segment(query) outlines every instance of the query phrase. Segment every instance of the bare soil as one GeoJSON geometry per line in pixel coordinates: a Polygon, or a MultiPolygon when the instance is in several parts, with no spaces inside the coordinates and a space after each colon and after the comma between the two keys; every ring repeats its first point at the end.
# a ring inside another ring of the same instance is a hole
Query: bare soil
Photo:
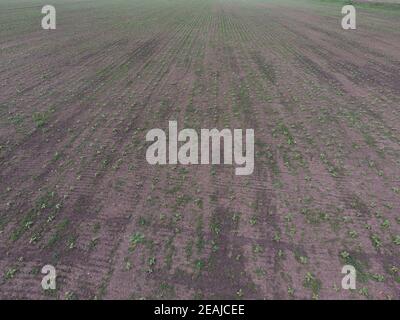
{"type": "Polygon", "coordinates": [[[0,1],[0,298],[18,299],[398,299],[400,295],[400,113],[400,11],[394,7],[359,5],[357,12],[357,30],[343,30],[340,25],[342,2],[310,0],[292,1],[237,0],[53,1],[57,11],[57,30],[41,30],[41,1],[0,1]],[[177,120],[180,128],[253,128],[255,132],[255,172],[249,176],[235,176],[233,165],[150,166],[145,159],[147,130],[168,127],[168,120],[177,120]],[[57,290],[43,291],[41,268],[48,263],[57,269],[57,290]],[[348,263],[357,269],[357,290],[342,290],[342,269],[348,263]]]}

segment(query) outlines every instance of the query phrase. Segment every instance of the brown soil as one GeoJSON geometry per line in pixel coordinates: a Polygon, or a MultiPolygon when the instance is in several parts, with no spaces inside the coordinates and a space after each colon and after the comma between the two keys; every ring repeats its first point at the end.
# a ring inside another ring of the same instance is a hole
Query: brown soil
{"type": "Polygon", "coordinates": [[[193,298],[224,299],[395,299],[400,297],[400,167],[400,119],[398,108],[400,101],[400,26],[399,11],[362,8],[357,11],[357,30],[346,31],[340,28],[340,4],[307,0],[301,2],[212,0],[202,1],[121,1],[117,5],[106,1],[57,1],[57,31],[40,30],[40,7],[37,0],[28,0],[24,6],[0,0],[0,298],[67,299],[186,299],[193,298]],[[249,176],[235,176],[233,166],[150,166],[145,159],[147,130],[168,127],[168,120],[177,120],[180,128],[254,128],[256,138],[255,172],[249,176]],[[41,267],[48,263],[57,269],[57,291],[47,292],[41,288],[41,267]],[[342,270],[344,264],[353,264],[358,271],[357,291],[341,290],[342,270]]]}

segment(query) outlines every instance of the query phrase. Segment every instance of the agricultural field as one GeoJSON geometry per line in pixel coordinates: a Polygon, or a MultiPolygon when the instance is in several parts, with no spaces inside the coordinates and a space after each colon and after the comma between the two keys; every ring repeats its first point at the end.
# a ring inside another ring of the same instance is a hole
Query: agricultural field
{"type": "Polygon", "coordinates": [[[342,8],[348,1],[330,0],[61,0],[0,0],[0,299],[400,299],[400,3],[395,0],[390,3],[354,2],[357,12],[357,30],[342,30],[342,8]],[[146,160],[146,133],[153,128],[167,129],[169,120],[177,121],[179,128],[253,128],[255,133],[255,167],[252,175],[236,176],[232,165],[150,165],[146,160]],[[57,10],[57,30],[43,30],[41,7],[51,3],[57,10]],[[42,266],[53,265],[57,272],[57,289],[42,290],[42,266]],[[357,289],[342,290],[342,266],[353,265],[357,272],[357,289]]]}

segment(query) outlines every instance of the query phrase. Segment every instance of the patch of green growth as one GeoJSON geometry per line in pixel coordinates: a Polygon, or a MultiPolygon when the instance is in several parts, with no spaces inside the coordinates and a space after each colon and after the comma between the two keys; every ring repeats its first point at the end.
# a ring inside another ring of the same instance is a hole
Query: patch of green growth
{"type": "Polygon", "coordinates": [[[166,268],[169,269],[172,267],[173,257],[175,253],[175,248],[173,244],[174,236],[176,235],[172,235],[168,240],[166,244],[166,252],[164,261],[165,261],[166,268]]]}
{"type": "Polygon", "coordinates": [[[162,282],[159,287],[159,292],[158,290],[157,296],[160,298],[167,299],[171,299],[175,297],[175,291],[174,286],[169,284],[165,282],[162,282]]]}
{"type": "Polygon", "coordinates": [[[148,263],[149,267],[153,267],[156,263],[156,259],[155,257],[151,257],[148,259],[148,263]]]}
{"type": "Polygon", "coordinates": [[[254,245],[253,246],[253,253],[258,254],[262,253],[264,250],[264,249],[261,245],[257,244],[256,244],[254,245]]]}
{"type": "Polygon", "coordinates": [[[192,197],[190,195],[182,194],[183,195],[178,195],[176,198],[176,205],[177,207],[181,207],[186,205],[190,202],[192,201],[192,197]]]}
{"type": "Polygon", "coordinates": [[[307,264],[308,262],[308,257],[304,256],[299,255],[301,256],[299,256],[295,255],[297,261],[302,264],[307,264]]]}
{"type": "Polygon", "coordinates": [[[62,156],[62,154],[57,151],[56,151],[52,159],[53,162],[54,160],[54,162],[59,160],[62,156]]]}
{"type": "Polygon", "coordinates": [[[279,231],[275,232],[275,233],[273,237],[273,241],[276,242],[280,242],[281,239],[281,235],[279,231]]]}
{"type": "Polygon", "coordinates": [[[202,271],[205,266],[205,263],[203,259],[198,259],[197,261],[196,259],[195,266],[196,270],[198,271],[202,271]]]}
{"type": "Polygon", "coordinates": [[[221,225],[219,221],[217,219],[215,215],[214,215],[211,220],[210,226],[211,230],[214,234],[218,236],[220,234],[221,230],[221,225]]]}
{"type": "Polygon", "coordinates": [[[389,273],[393,276],[395,281],[400,284],[400,270],[399,268],[395,266],[391,266],[389,269],[389,273]]]}
{"type": "Polygon", "coordinates": [[[329,220],[329,216],[326,212],[319,209],[314,209],[306,207],[305,207],[301,209],[301,214],[305,215],[306,219],[306,221],[310,224],[316,225],[329,220]]]}
{"type": "Polygon", "coordinates": [[[369,291],[367,287],[363,287],[359,290],[359,294],[364,296],[367,297],[369,296],[369,291]]]}
{"type": "Polygon", "coordinates": [[[130,238],[130,250],[134,250],[137,246],[139,244],[143,243],[145,240],[145,236],[141,233],[139,232],[135,232],[130,238]]]}
{"type": "Polygon", "coordinates": [[[4,278],[5,280],[9,280],[13,278],[14,278],[14,277],[18,271],[19,270],[15,267],[11,267],[7,269],[4,274],[4,278]]]}
{"type": "Polygon", "coordinates": [[[71,222],[67,219],[63,219],[56,227],[56,231],[55,232],[50,238],[47,244],[48,247],[51,247],[55,245],[60,239],[63,233],[67,228],[70,223],[71,222]]]}
{"type": "Polygon", "coordinates": [[[252,216],[249,221],[249,222],[251,226],[255,226],[257,224],[257,220],[258,221],[256,216],[252,216]]]}
{"type": "Polygon", "coordinates": [[[341,174],[343,170],[337,166],[335,165],[330,161],[325,153],[321,153],[320,156],[321,161],[324,163],[327,168],[328,171],[331,176],[336,178],[337,177],[341,174]]]}
{"type": "Polygon", "coordinates": [[[49,112],[35,112],[32,116],[32,118],[36,127],[38,128],[42,128],[48,124],[49,118],[49,112]]]}
{"type": "Polygon", "coordinates": [[[356,270],[357,274],[357,280],[358,280],[362,283],[366,283],[369,279],[369,275],[367,271],[366,270],[367,266],[362,262],[356,258],[352,256],[349,252],[345,251],[342,251],[339,253],[339,257],[343,265],[349,265],[353,266],[356,270]]]}
{"type": "Polygon", "coordinates": [[[397,235],[393,237],[393,243],[397,245],[400,245],[400,235],[397,235]]]}
{"type": "Polygon", "coordinates": [[[17,126],[21,124],[22,124],[22,123],[24,119],[25,118],[21,115],[17,114],[16,115],[10,116],[8,119],[11,123],[17,126]]]}
{"type": "Polygon", "coordinates": [[[189,240],[185,248],[186,257],[188,260],[192,257],[193,251],[193,240],[189,240]]]}
{"type": "Polygon", "coordinates": [[[385,277],[383,275],[377,274],[370,274],[371,279],[377,282],[383,282],[385,281],[385,277]]]}
{"type": "Polygon", "coordinates": [[[148,225],[150,223],[143,217],[139,217],[138,220],[138,224],[143,227],[148,225]]]}
{"type": "Polygon", "coordinates": [[[371,237],[371,241],[374,247],[378,249],[379,248],[382,246],[382,242],[379,236],[375,234],[372,234],[371,237]]]}
{"type": "Polygon", "coordinates": [[[390,227],[390,223],[389,220],[385,219],[382,223],[381,225],[382,229],[386,229],[390,227]]]}
{"type": "Polygon", "coordinates": [[[320,280],[316,278],[316,276],[309,272],[307,272],[305,276],[305,278],[303,282],[303,286],[306,288],[311,289],[312,293],[313,293],[313,297],[317,296],[319,294],[321,287],[321,282],[320,280]]]}
{"type": "Polygon", "coordinates": [[[36,200],[34,205],[32,209],[28,211],[21,221],[19,223],[18,227],[12,231],[10,238],[13,242],[17,240],[28,230],[32,228],[38,218],[48,211],[49,217],[53,217],[52,219],[48,219],[48,222],[51,222],[62,207],[62,203],[55,192],[51,191],[45,193],[36,200]]]}
{"type": "Polygon", "coordinates": [[[293,145],[297,143],[296,142],[293,136],[287,126],[282,122],[281,121],[273,131],[273,136],[277,133],[279,133],[285,136],[287,144],[289,145],[293,145]]]}
{"type": "Polygon", "coordinates": [[[203,200],[200,198],[196,198],[198,199],[194,199],[196,200],[194,201],[197,206],[201,209],[203,209],[203,200]]]}
{"type": "Polygon", "coordinates": [[[358,237],[358,233],[354,230],[350,230],[349,232],[349,236],[354,239],[358,237]]]}
{"type": "Polygon", "coordinates": [[[76,247],[76,243],[77,237],[75,236],[70,236],[67,241],[67,248],[71,250],[75,248],[76,247]]]}
{"type": "Polygon", "coordinates": [[[259,267],[254,271],[257,276],[261,278],[261,277],[265,277],[266,275],[266,271],[263,269],[259,267]]]}
{"type": "Polygon", "coordinates": [[[75,293],[71,291],[67,291],[65,294],[65,300],[78,300],[78,298],[76,294],[77,293],[75,293]]]}
{"type": "Polygon", "coordinates": [[[99,241],[99,237],[97,236],[93,237],[92,237],[89,243],[88,248],[89,251],[94,249],[97,245],[99,241]]]}

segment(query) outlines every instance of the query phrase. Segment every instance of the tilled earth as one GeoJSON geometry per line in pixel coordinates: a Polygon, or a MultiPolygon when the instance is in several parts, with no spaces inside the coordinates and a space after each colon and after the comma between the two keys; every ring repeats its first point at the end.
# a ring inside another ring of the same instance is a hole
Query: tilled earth
{"type": "Polygon", "coordinates": [[[297,0],[180,0],[52,1],[57,11],[57,30],[41,30],[41,0],[0,1],[0,298],[18,299],[191,299],[399,299],[400,291],[400,5],[357,3],[357,30],[341,29],[341,1],[297,0]],[[149,165],[146,160],[146,133],[153,128],[167,129],[169,119],[178,121],[179,128],[251,128],[255,130],[255,170],[251,176],[236,176],[232,165],[149,165]],[[43,291],[41,267],[53,264],[57,273],[57,290],[43,291]],[[342,266],[353,265],[357,272],[357,289],[342,290],[342,266]]]}

